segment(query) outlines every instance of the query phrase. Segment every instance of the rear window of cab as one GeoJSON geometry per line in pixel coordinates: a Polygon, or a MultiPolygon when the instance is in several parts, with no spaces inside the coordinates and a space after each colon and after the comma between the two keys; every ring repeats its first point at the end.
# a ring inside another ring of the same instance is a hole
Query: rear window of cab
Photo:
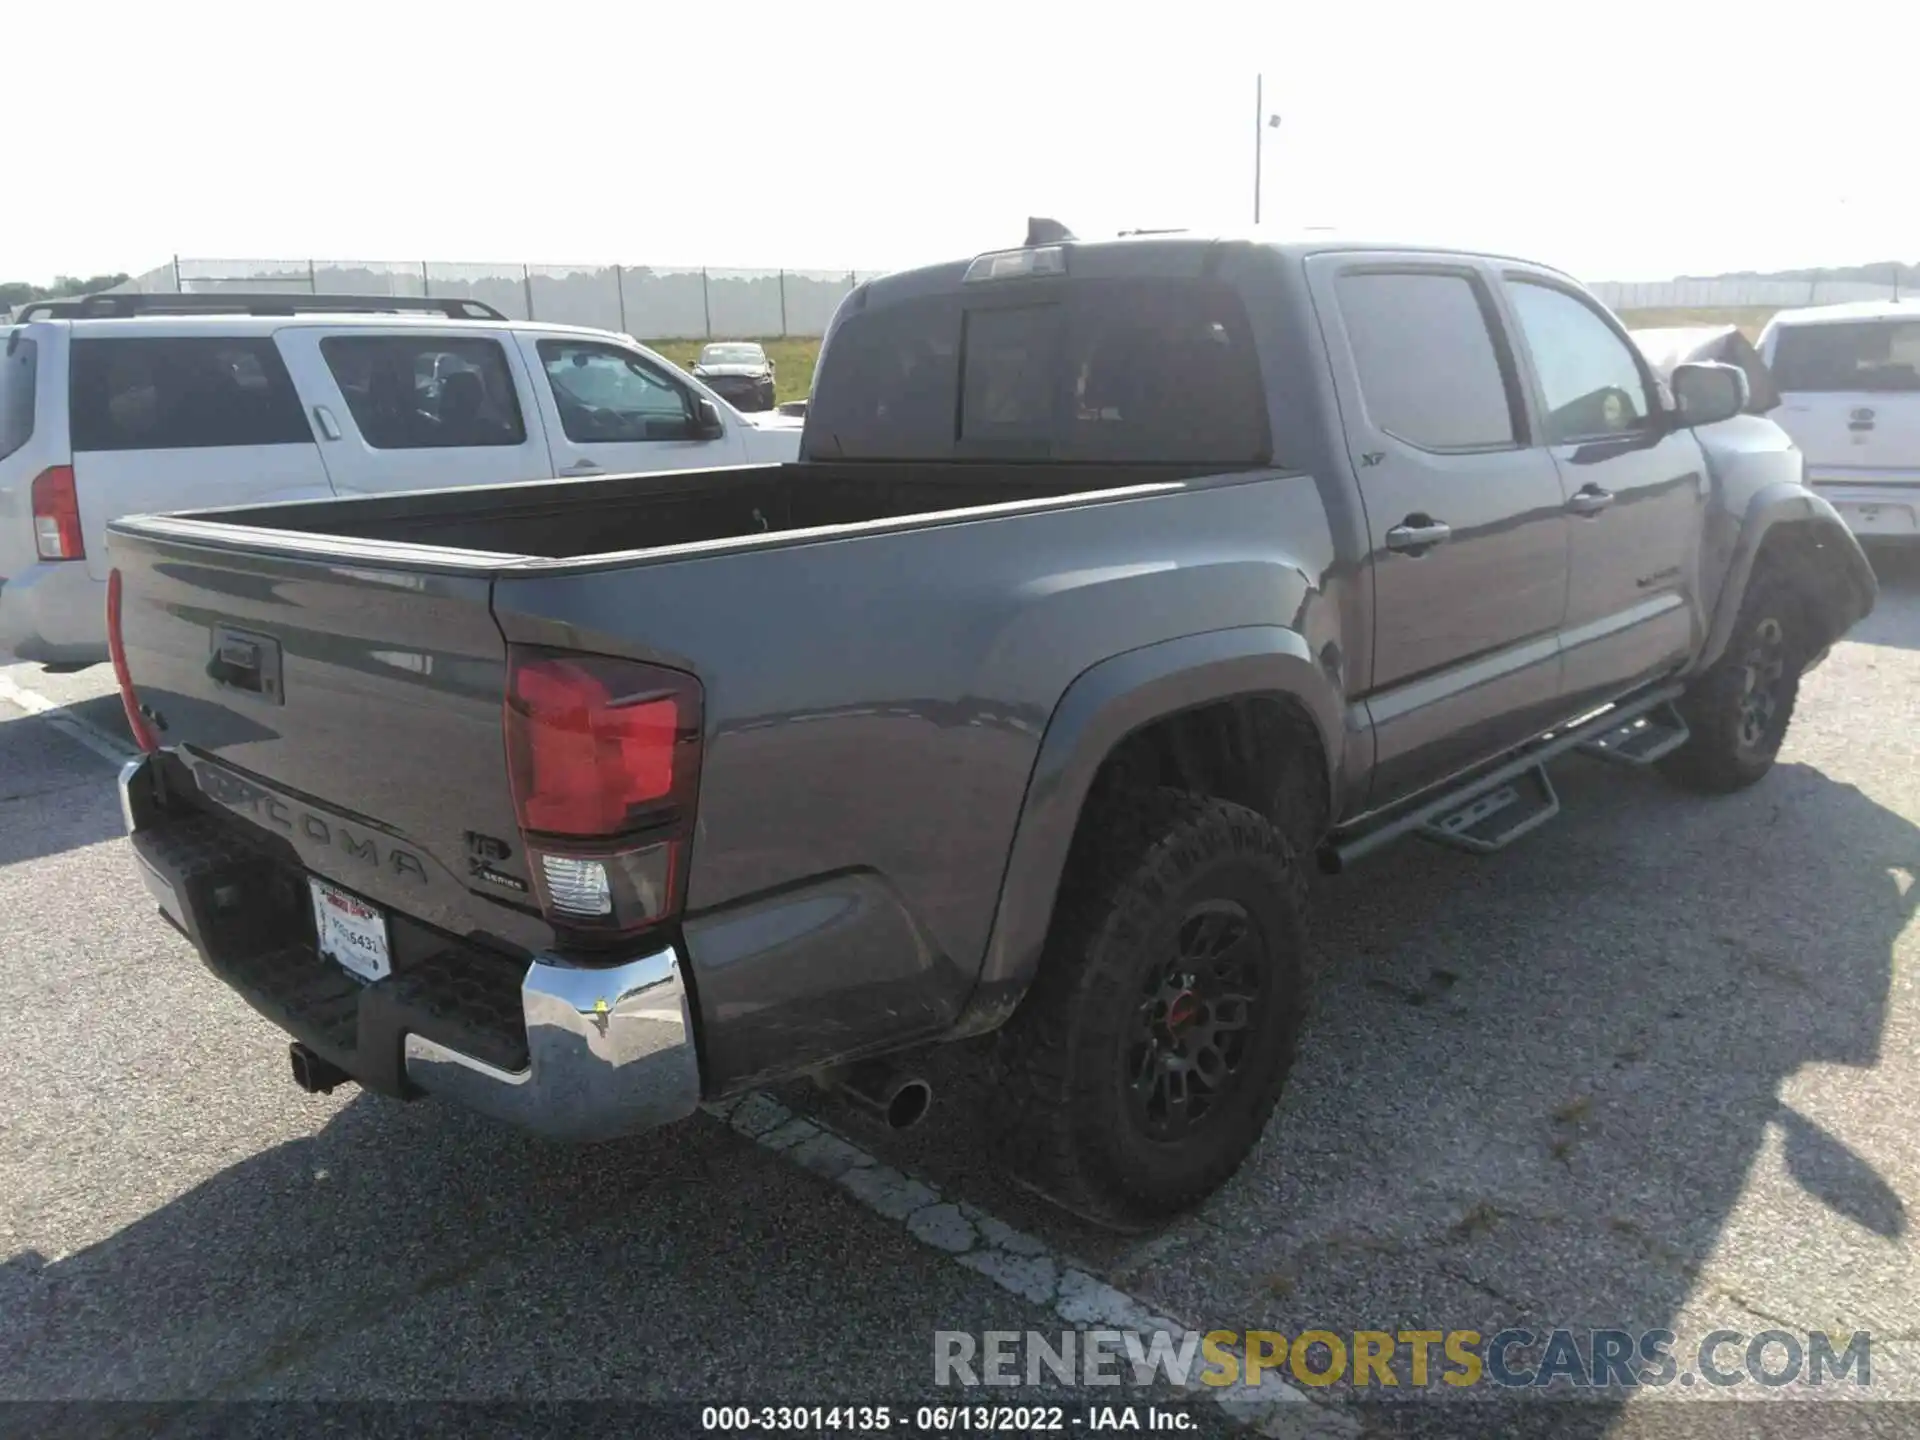
{"type": "Polygon", "coordinates": [[[949,293],[886,304],[850,315],[835,328],[816,379],[808,423],[816,455],[849,459],[1030,459],[1236,465],[1265,464],[1271,451],[1264,386],[1245,308],[1232,288],[1211,279],[1079,279],[1019,293],[949,293]]]}

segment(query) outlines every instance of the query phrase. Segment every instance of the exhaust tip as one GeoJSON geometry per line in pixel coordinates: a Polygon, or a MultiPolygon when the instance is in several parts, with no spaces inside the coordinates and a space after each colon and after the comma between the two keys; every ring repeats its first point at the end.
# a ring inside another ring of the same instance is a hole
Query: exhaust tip
{"type": "Polygon", "coordinates": [[[290,1044],[289,1057],[294,1081],[299,1088],[309,1094],[327,1094],[352,1078],[349,1074],[300,1042],[290,1044]]]}
{"type": "Polygon", "coordinates": [[[1321,845],[1316,853],[1317,866],[1322,874],[1331,876],[1341,874],[1344,868],[1344,863],[1339,849],[1331,843],[1321,845]]]}
{"type": "Polygon", "coordinates": [[[879,1059],[860,1062],[850,1067],[823,1075],[821,1080],[892,1129],[903,1130],[917,1125],[927,1114],[932,1104],[933,1088],[922,1076],[895,1069],[889,1060],[879,1059]]]}
{"type": "Polygon", "coordinates": [[[912,1077],[901,1084],[886,1107],[885,1118],[891,1129],[902,1130],[912,1128],[923,1120],[931,1107],[933,1093],[931,1085],[922,1078],[912,1077]]]}

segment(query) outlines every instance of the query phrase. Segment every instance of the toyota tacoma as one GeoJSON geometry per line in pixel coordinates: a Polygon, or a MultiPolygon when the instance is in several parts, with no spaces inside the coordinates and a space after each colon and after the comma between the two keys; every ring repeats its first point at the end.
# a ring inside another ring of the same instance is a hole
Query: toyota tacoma
{"type": "Polygon", "coordinates": [[[1718,794],[1759,782],[1782,746],[1801,677],[1876,599],[1863,553],[1733,366],[1683,363],[1658,376],[1613,316],[1567,275],[1521,259],[1427,248],[1149,236],[1085,243],[1043,225],[1024,246],[865,282],[842,303],[823,345],[797,463],[446,489],[115,520],[108,597],[112,658],[141,755],[121,778],[134,854],[159,908],[217,976],[288,1034],[300,1084],[441,1097],[557,1139],[628,1136],[768,1083],[812,1076],[908,1122],[926,1103],[913,1052],[986,1034],[1013,1163],[1067,1207],[1117,1226],[1150,1224],[1207,1196],[1255,1144],[1287,1080],[1302,1012],[1309,864],[1336,871],[1399,837],[1496,852],[1559,810],[1548,766],[1575,751],[1718,794]]]}

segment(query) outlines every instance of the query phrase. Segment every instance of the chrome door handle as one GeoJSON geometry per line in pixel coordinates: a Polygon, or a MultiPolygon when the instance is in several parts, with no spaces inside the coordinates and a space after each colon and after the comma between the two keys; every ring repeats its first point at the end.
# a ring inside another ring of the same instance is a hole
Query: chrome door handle
{"type": "Polygon", "coordinates": [[[1415,514],[1385,533],[1385,542],[1390,550],[1411,555],[1418,555],[1450,538],[1451,530],[1447,524],[1433,520],[1425,515],[1415,514]]]}
{"type": "Polygon", "coordinates": [[[601,467],[596,463],[590,460],[583,459],[563,468],[560,473],[564,475],[583,475],[601,472],[601,467]]]}
{"type": "Polygon", "coordinates": [[[1567,503],[1567,508],[1576,515],[1587,517],[1596,516],[1614,503],[1616,496],[1590,483],[1576,493],[1567,503]]]}

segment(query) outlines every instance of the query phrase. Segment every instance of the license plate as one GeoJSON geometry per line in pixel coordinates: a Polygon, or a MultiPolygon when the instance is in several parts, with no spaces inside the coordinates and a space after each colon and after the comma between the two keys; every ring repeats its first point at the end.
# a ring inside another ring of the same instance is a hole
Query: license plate
{"type": "Polygon", "coordinates": [[[1848,503],[1839,507],[1842,517],[1856,534],[1878,535],[1893,534],[1913,534],[1916,529],[1915,511],[1906,505],[1891,504],[1848,503]]]}
{"type": "Polygon", "coordinates": [[[378,981],[391,973],[386,921],[381,911],[345,891],[320,880],[310,879],[318,952],[364,980],[378,981]]]}

